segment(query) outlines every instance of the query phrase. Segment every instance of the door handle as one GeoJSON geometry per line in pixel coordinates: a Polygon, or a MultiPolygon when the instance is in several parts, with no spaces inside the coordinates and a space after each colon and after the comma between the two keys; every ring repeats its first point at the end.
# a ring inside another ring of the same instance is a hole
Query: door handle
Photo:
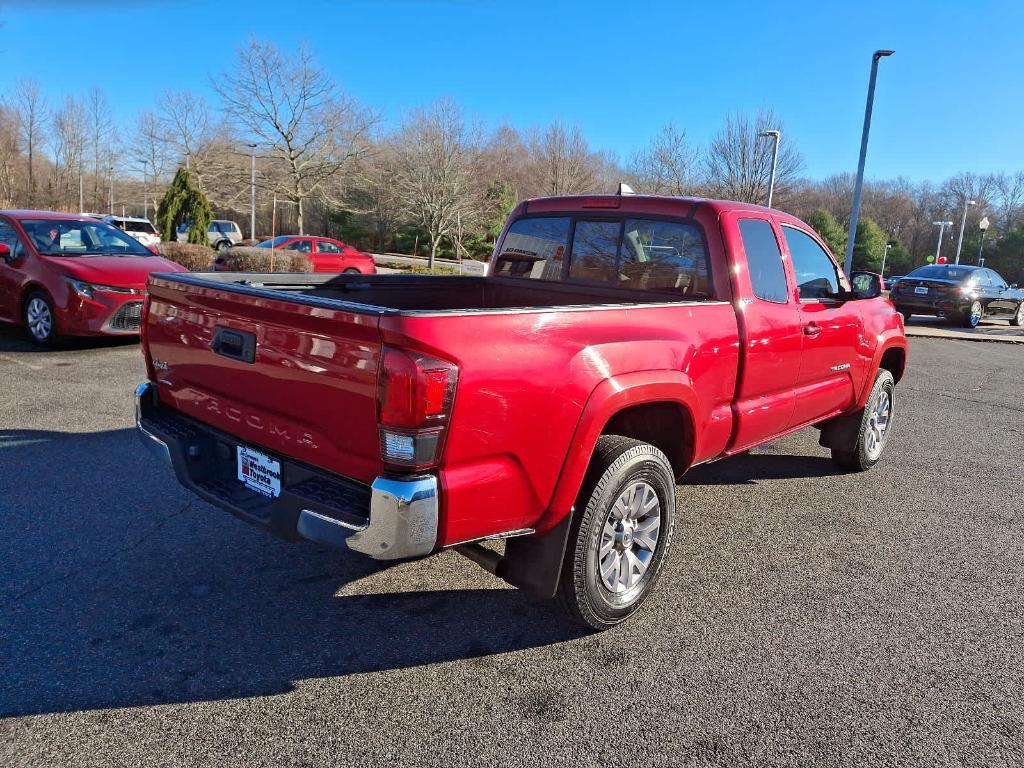
{"type": "Polygon", "coordinates": [[[816,337],[821,334],[822,329],[816,322],[812,322],[804,326],[803,331],[806,336],[811,337],[816,337]]]}

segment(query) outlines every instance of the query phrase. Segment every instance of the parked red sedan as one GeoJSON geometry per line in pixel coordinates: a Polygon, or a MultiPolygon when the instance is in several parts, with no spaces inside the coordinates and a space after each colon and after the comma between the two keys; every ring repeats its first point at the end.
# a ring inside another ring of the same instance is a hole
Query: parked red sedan
{"type": "Polygon", "coordinates": [[[349,273],[376,274],[376,268],[372,257],[338,240],[325,237],[290,235],[281,235],[258,244],[258,247],[267,248],[285,249],[307,254],[313,265],[312,272],[323,273],[349,273]]]}
{"type": "Polygon", "coordinates": [[[40,211],[0,211],[0,320],[23,324],[31,339],[40,344],[52,343],[60,335],[138,335],[147,280],[151,272],[186,272],[184,267],[160,257],[137,241],[111,225],[92,217],[40,211]]]}

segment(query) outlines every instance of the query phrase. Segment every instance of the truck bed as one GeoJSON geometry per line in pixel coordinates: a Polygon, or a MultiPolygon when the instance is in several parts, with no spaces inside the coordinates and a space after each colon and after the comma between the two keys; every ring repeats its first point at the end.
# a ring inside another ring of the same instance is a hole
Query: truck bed
{"type": "Polygon", "coordinates": [[[378,314],[459,313],[470,311],[496,311],[585,306],[646,305],[698,300],[705,297],[666,292],[642,291],[580,284],[545,282],[535,280],[473,276],[394,275],[322,275],[302,273],[192,273],[162,276],[168,279],[198,286],[215,287],[266,298],[284,298],[304,304],[378,314]]]}

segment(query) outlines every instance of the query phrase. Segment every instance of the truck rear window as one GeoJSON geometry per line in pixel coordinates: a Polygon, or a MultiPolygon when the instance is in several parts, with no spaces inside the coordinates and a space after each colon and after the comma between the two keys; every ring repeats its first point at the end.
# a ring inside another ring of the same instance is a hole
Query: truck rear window
{"type": "Polygon", "coordinates": [[[492,270],[493,275],[604,284],[620,288],[669,292],[700,298],[708,297],[711,293],[707,251],[700,229],[690,222],[649,219],[591,219],[564,217],[528,217],[514,221],[505,237],[492,270]]]}

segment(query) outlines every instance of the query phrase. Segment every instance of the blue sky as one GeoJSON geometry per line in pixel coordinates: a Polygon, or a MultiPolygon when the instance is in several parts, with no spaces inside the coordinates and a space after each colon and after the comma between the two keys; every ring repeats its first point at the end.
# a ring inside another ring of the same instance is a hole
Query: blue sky
{"type": "Polygon", "coordinates": [[[344,87],[394,124],[405,110],[447,94],[486,124],[542,125],[556,118],[579,124],[595,147],[612,150],[625,160],[670,120],[698,144],[707,143],[728,113],[771,106],[785,119],[785,139],[798,143],[810,177],[855,169],[871,51],[893,47],[896,56],[882,62],[868,160],[868,176],[939,180],[958,171],[986,172],[1024,168],[1024,2],[776,2],[495,2],[390,0],[292,3],[224,0],[214,3],[155,0],[0,2],[0,90],[6,91],[22,75],[39,79],[52,100],[99,85],[105,88],[120,117],[130,119],[165,86],[210,92],[210,77],[230,66],[235,47],[255,35],[287,49],[305,40],[344,87]]]}

